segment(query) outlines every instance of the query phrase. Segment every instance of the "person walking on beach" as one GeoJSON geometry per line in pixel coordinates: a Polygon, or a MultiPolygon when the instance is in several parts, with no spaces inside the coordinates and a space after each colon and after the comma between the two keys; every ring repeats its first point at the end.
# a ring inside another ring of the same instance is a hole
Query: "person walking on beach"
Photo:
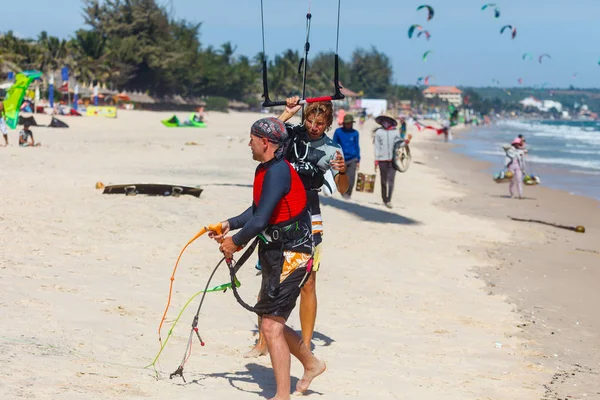
{"type": "Polygon", "coordinates": [[[344,118],[343,122],[343,126],[339,128],[334,132],[333,141],[341,146],[343,152],[347,170],[348,171],[349,187],[346,193],[343,194],[342,197],[349,200],[351,197],[356,177],[356,173],[360,166],[360,155],[359,132],[355,129],[353,127],[354,120],[352,115],[347,114],[344,118]]]}
{"type": "MultiPolygon", "coordinates": [[[[322,248],[323,220],[321,215],[319,195],[320,188],[325,184],[325,173],[331,171],[338,191],[343,194],[349,189],[349,179],[347,173],[347,169],[341,147],[325,134],[332,126],[334,119],[333,106],[331,101],[323,101],[309,104],[305,106],[303,120],[300,125],[285,124],[289,138],[286,144],[286,159],[292,164],[302,180],[306,193],[312,221],[312,232],[315,249],[312,272],[302,289],[300,297],[300,320],[303,340],[310,349],[316,321],[317,310],[316,277],[317,273],[320,269],[322,248]]],[[[294,116],[303,106],[297,105],[299,97],[286,98],[286,109],[278,118],[285,122],[294,116]]],[[[259,337],[253,349],[246,353],[245,357],[255,357],[266,354],[267,348],[264,338],[259,328],[259,337]]],[[[262,322],[259,317],[259,327],[262,322]]]]}
{"type": "Polygon", "coordinates": [[[509,187],[509,193],[511,198],[515,198],[515,186],[517,191],[519,199],[523,199],[523,178],[525,175],[525,167],[523,145],[523,139],[519,138],[515,138],[511,144],[512,145],[505,148],[506,155],[505,160],[505,165],[512,175],[509,187]]]}
{"type": "Polygon", "coordinates": [[[297,384],[295,393],[306,393],[312,380],[326,370],[326,364],[314,356],[307,345],[297,333],[285,324],[294,307],[302,286],[311,273],[313,246],[310,216],[305,188],[298,174],[284,156],[287,133],[283,122],[275,118],[265,118],[257,121],[252,125],[249,144],[253,159],[260,163],[255,171],[252,205],[241,214],[221,223],[222,235],[216,235],[214,231],[209,235],[220,243],[220,249],[226,258],[232,258],[234,253],[260,234],[262,240],[259,244],[259,256],[262,278],[260,297],[254,310],[262,319],[261,330],[268,348],[276,381],[277,393],[271,400],[290,400],[290,354],[294,355],[304,366],[304,374],[297,384]],[[232,236],[226,236],[231,230],[241,230],[232,236]]]}
{"type": "Polygon", "coordinates": [[[5,122],[5,112],[3,102],[0,101],[0,132],[2,133],[5,142],[4,147],[7,147],[9,143],[8,142],[8,130],[7,126],[5,122]]]}
{"type": "Polygon", "coordinates": [[[394,157],[394,145],[401,140],[400,134],[397,128],[398,122],[394,119],[384,115],[376,117],[375,121],[381,126],[375,130],[374,144],[375,158],[375,169],[380,169],[381,181],[382,199],[386,207],[392,208],[391,200],[393,191],[396,172],[392,160],[394,157]]]}

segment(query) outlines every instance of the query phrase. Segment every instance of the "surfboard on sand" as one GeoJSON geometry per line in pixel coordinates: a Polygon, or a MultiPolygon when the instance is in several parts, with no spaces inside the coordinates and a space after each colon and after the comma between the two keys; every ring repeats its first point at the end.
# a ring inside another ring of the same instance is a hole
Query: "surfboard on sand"
{"type": "Polygon", "coordinates": [[[178,197],[181,195],[191,195],[197,197],[202,193],[203,189],[196,187],[191,187],[178,185],[160,184],[123,184],[121,185],[109,185],[104,187],[103,194],[124,194],[128,196],[132,196],[140,194],[142,195],[159,196],[169,196],[178,197]]]}

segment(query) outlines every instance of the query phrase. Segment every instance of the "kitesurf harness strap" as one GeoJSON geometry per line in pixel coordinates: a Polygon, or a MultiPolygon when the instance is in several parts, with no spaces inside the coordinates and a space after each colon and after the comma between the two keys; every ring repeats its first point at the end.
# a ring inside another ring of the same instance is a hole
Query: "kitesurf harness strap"
{"type": "MultiPolygon", "coordinates": [[[[339,82],[339,35],[341,8],[341,0],[338,0],[337,29],[336,46],[334,68],[334,85],[335,91],[333,95],[310,98],[305,98],[305,94],[307,75],[307,59],[310,46],[310,31],[312,15],[310,11],[310,1],[309,4],[309,10],[307,14],[306,33],[306,39],[304,48],[305,52],[304,57],[301,61],[298,70],[299,74],[303,68],[303,75],[302,98],[298,103],[300,105],[324,101],[340,100],[346,98],[341,92],[342,87],[339,82]]],[[[267,60],[265,44],[264,21],[264,11],[263,0],[261,0],[261,15],[262,37],[262,66],[263,88],[263,95],[264,101],[262,107],[286,106],[286,101],[272,101],[269,96],[268,87],[268,83],[267,60]]]]}
{"type": "Polygon", "coordinates": [[[280,244],[285,247],[287,242],[294,242],[304,237],[305,235],[301,228],[299,223],[304,217],[306,210],[305,208],[301,213],[291,219],[278,224],[270,225],[257,235],[257,238],[261,240],[263,244],[270,247],[275,244],[280,244]]]}
{"type": "MultiPolygon", "coordinates": [[[[228,265],[231,279],[232,283],[236,281],[236,275],[239,270],[243,265],[250,257],[254,252],[259,242],[259,238],[257,237],[246,250],[236,263],[233,259],[229,260],[226,260],[228,265]]],[[[242,299],[236,288],[232,287],[234,296],[239,304],[247,310],[259,314],[266,314],[274,312],[277,308],[281,307],[279,305],[273,306],[269,308],[258,308],[251,306],[242,299]]]]}

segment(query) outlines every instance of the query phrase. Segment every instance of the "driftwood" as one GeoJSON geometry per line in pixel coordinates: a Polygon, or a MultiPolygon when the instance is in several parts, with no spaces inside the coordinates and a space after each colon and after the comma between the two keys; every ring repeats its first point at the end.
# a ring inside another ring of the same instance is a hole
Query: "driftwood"
{"type": "Polygon", "coordinates": [[[578,251],[591,253],[600,255],[600,252],[595,250],[585,249],[577,248],[574,250],[578,251]]]}
{"type": "Polygon", "coordinates": [[[583,226],[575,226],[577,227],[563,225],[554,223],[547,222],[539,220],[528,219],[524,219],[512,217],[509,216],[510,219],[515,221],[526,222],[537,223],[554,227],[568,230],[580,233],[585,233],[585,227],[583,226]]]}

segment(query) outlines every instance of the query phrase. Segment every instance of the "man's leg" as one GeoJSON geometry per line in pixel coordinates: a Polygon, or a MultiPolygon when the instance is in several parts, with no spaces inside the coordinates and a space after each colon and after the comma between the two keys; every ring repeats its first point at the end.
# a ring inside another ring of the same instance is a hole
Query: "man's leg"
{"type": "Polygon", "coordinates": [[[349,197],[352,195],[353,190],[356,180],[357,164],[357,160],[352,160],[349,166],[348,172],[349,182],[349,188],[347,193],[349,197]]]}
{"type": "MultiPolygon", "coordinates": [[[[267,344],[261,328],[262,322],[262,317],[258,315],[258,334],[259,336],[257,342],[253,348],[244,354],[244,358],[254,358],[265,355],[269,352],[268,351],[267,344]]],[[[258,302],[260,299],[260,290],[257,300],[258,302]]]]}
{"type": "Polygon", "coordinates": [[[388,202],[391,202],[393,190],[394,190],[394,186],[396,173],[396,170],[390,162],[388,174],[388,202]]]}
{"type": "Polygon", "coordinates": [[[292,329],[286,325],[284,327],[284,335],[290,351],[302,364],[304,368],[303,376],[297,384],[295,393],[303,393],[307,391],[313,379],[323,373],[326,369],[326,363],[315,357],[298,334],[292,329]]]}
{"type": "Polygon", "coordinates": [[[8,146],[8,136],[7,134],[3,134],[4,140],[5,142],[5,146],[8,146]]]}
{"type": "Polygon", "coordinates": [[[379,163],[379,167],[381,176],[381,180],[382,198],[383,202],[386,203],[388,202],[387,191],[388,193],[387,184],[387,171],[387,166],[385,161],[380,161],[379,163]]]}
{"type": "Polygon", "coordinates": [[[326,369],[326,364],[313,355],[296,332],[284,324],[285,320],[281,317],[266,315],[263,318],[262,329],[267,340],[268,345],[277,387],[277,391],[276,396],[270,400],[285,400],[290,399],[290,368],[291,360],[290,353],[294,355],[302,364],[304,368],[304,373],[302,379],[297,383],[296,392],[304,393],[308,389],[310,384],[314,378],[323,373],[326,369]]]}
{"type": "Polygon", "coordinates": [[[291,363],[290,350],[284,334],[285,322],[284,318],[275,316],[265,315],[261,325],[261,330],[265,336],[269,351],[275,378],[276,384],[276,396],[270,400],[283,400],[290,399],[290,373],[291,363]]]}
{"type": "Polygon", "coordinates": [[[311,350],[311,342],[314,330],[316,320],[317,310],[316,279],[316,271],[313,271],[301,290],[300,301],[300,318],[303,342],[305,343],[309,350],[311,350]]]}

